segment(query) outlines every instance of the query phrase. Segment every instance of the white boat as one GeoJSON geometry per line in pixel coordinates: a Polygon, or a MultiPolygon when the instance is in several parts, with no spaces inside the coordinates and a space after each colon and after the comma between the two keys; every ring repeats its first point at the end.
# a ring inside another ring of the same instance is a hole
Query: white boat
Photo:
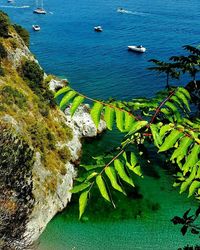
{"type": "Polygon", "coordinates": [[[103,30],[104,29],[100,26],[95,26],[94,29],[96,32],[102,32],[103,30]]]}
{"type": "Polygon", "coordinates": [[[129,50],[141,53],[144,53],[146,50],[146,48],[141,45],[137,45],[139,46],[128,46],[128,48],[129,50]]]}
{"type": "Polygon", "coordinates": [[[39,6],[38,1],[38,0],[36,1],[36,5],[37,7],[33,12],[33,13],[40,14],[46,14],[47,13],[43,7],[43,0],[41,0],[41,6],[39,6]]]}
{"type": "Polygon", "coordinates": [[[40,31],[40,29],[41,29],[39,25],[32,25],[32,28],[36,31],[40,31]]]}
{"type": "Polygon", "coordinates": [[[124,9],[120,7],[120,8],[117,9],[117,12],[122,13],[127,13],[127,10],[124,9]]]}

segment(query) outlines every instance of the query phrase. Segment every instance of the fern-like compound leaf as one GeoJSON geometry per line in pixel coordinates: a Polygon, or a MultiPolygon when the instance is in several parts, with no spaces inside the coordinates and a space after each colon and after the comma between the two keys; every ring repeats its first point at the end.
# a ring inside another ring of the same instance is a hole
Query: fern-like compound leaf
{"type": "Polygon", "coordinates": [[[77,193],[84,190],[85,189],[91,185],[91,183],[89,182],[85,182],[79,185],[74,186],[73,189],[70,190],[71,193],[77,193]]]}
{"type": "Polygon", "coordinates": [[[141,128],[145,127],[148,123],[147,121],[137,121],[135,122],[134,122],[128,134],[129,135],[131,135],[135,133],[141,129],[141,128]]]}
{"type": "Polygon", "coordinates": [[[187,159],[184,165],[183,166],[182,170],[184,171],[184,175],[186,173],[198,162],[199,158],[198,156],[200,152],[200,145],[199,145],[195,143],[192,149],[191,150],[190,154],[187,157],[187,159]]]}
{"type": "Polygon", "coordinates": [[[121,110],[117,108],[115,108],[116,118],[116,124],[118,129],[122,132],[124,131],[124,111],[121,110]]]}
{"type": "Polygon", "coordinates": [[[101,114],[103,108],[103,104],[99,102],[95,102],[92,108],[90,113],[94,123],[97,128],[98,128],[99,122],[100,122],[101,114]]]}
{"type": "Polygon", "coordinates": [[[68,86],[66,87],[64,87],[57,91],[54,96],[56,98],[61,95],[69,91],[70,90],[72,89],[68,86]]]}
{"type": "Polygon", "coordinates": [[[60,105],[59,105],[61,109],[65,108],[70,100],[76,96],[77,92],[73,91],[69,91],[63,98],[60,103],[60,105]]]}
{"type": "Polygon", "coordinates": [[[188,111],[190,111],[190,109],[188,101],[186,97],[182,92],[178,91],[177,90],[176,95],[182,102],[183,102],[186,107],[187,107],[188,111]]]}
{"type": "Polygon", "coordinates": [[[125,127],[124,128],[127,133],[131,128],[133,124],[134,120],[134,119],[131,115],[130,113],[126,112],[125,113],[125,127]]]}
{"type": "Polygon", "coordinates": [[[98,175],[96,178],[96,182],[100,192],[103,198],[110,202],[111,202],[110,198],[107,191],[106,186],[103,179],[101,175],[98,175]]]}
{"type": "Polygon", "coordinates": [[[73,116],[75,112],[80,105],[84,100],[85,98],[81,96],[76,96],[78,97],[75,97],[71,106],[70,110],[71,116],[73,116]]]}
{"type": "Polygon", "coordinates": [[[87,189],[86,191],[82,192],[79,198],[79,219],[81,218],[84,212],[87,205],[89,191],[87,189]]]}
{"type": "Polygon", "coordinates": [[[112,130],[114,122],[115,112],[114,108],[107,106],[105,108],[104,118],[108,129],[111,130],[112,130]]]}
{"type": "Polygon", "coordinates": [[[114,162],[114,164],[115,168],[119,175],[121,179],[125,181],[127,183],[134,187],[135,187],[135,186],[132,179],[128,176],[124,168],[124,166],[122,162],[118,159],[117,158],[114,162]]]}
{"type": "Polygon", "coordinates": [[[161,146],[159,150],[159,152],[167,151],[168,149],[172,148],[177,141],[182,135],[183,137],[183,133],[182,133],[179,131],[175,129],[173,130],[172,130],[170,134],[166,137],[164,142],[161,146]]]}
{"type": "Polygon", "coordinates": [[[151,124],[150,127],[153,137],[155,146],[159,148],[159,147],[162,143],[162,140],[158,131],[158,127],[154,124],[151,124]]]}
{"type": "Polygon", "coordinates": [[[122,189],[120,185],[118,184],[117,180],[117,176],[115,170],[112,166],[108,166],[107,168],[106,166],[105,172],[109,179],[111,183],[112,187],[120,192],[122,192],[125,196],[126,194],[122,189]]]}

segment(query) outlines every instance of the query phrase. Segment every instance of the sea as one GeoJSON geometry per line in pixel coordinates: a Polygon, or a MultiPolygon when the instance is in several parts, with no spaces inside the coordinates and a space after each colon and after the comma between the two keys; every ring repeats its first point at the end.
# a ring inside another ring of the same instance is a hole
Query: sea
{"type": "MultiPolygon", "coordinates": [[[[46,16],[32,13],[36,6],[36,2],[32,0],[14,0],[13,4],[4,0],[0,0],[0,9],[8,13],[13,23],[20,24],[30,32],[30,48],[46,72],[68,80],[73,88],[90,97],[104,99],[111,97],[118,99],[128,100],[137,96],[150,97],[166,86],[165,75],[146,69],[153,65],[148,61],[152,58],[168,62],[169,57],[186,53],[181,46],[189,44],[196,47],[200,46],[200,0],[194,0],[77,0],[44,0],[44,7],[47,12],[46,16]],[[140,54],[131,52],[126,49],[130,45],[142,45],[147,49],[145,53],[140,54]],[[42,29],[36,33],[32,28],[32,24],[38,24],[42,29]],[[94,26],[102,25],[103,32],[94,32],[94,26]],[[116,11],[119,7],[126,10],[123,14],[116,11]]],[[[91,221],[88,213],[85,222],[80,222],[77,218],[66,216],[67,210],[55,217],[49,224],[39,240],[38,250],[94,250],[98,249],[121,250],[135,250],[139,249],[146,250],[174,250],[185,246],[199,243],[199,238],[189,232],[184,236],[181,235],[180,226],[174,226],[169,219],[176,215],[180,216],[190,207],[194,213],[197,206],[196,202],[185,195],[179,195],[178,190],[172,187],[173,179],[168,175],[167,170],[159,169],[157,178],[148,175],[140,186],[140,190],[148,207],[146,201],[159,203],[158,211],[149,212],[143,217],[132,218],[128,217],[120,221],[104,221],[105,217],[96,222],[91,221]]],[[[171,85],[185,85],[190,77],[186,76],[178,81],[171,80],[171,85]]],[[[113,144],[109,136],[105,140],[107,146],[113,144]]],[[[129,210],[131,205],[127,201],[127,206],[129,210]]]]}
{"type": "MultiPolygon", "coordinates": [[[[183,45],[189,44],[195,46],[200,46],[200,31],[199,27],[200,13],[200,0],[114,0],[78,0],[74,1],[70,0],[44,0],[43,5],[48,14],[44,15],[33,14],[33,11],[36,7],[36,2],[32,0],[14,0],[14,4],[8,4],[6,0],[0,0],[0,9],[8,13],[14,23],[22,24],[30,33],[31,41],[30,48],[46,72],[50,73],[69,80],[72,87],[81,92],[92,97],[104,99],[111,97],[119,99],[128,99],[138,96],[153,96],[155,92],[164,88],[166,83],[164,74],[159,75],[155,72],[146,69],[152,65],[148,60],[154,58],[160,60],[167,61],[170,56],[184,54],[183,45]],[[146,53],[141,54],[133,53],[127,50],[128,45],[142,45],[147,49],[146,53]],[[32,24],[38,24],[41,28],[41,32],[35,32],[32,28],[32,24]],[[103,28],[103,32],[94,32],[94,26],[101,25],[103,28]],[[118,7],[121,7],[127,11],[123,13],[117,12],[118,7]]],[[[178,82],[171,81],[171,85],[187,83],[181,80],[178,82]]]]}

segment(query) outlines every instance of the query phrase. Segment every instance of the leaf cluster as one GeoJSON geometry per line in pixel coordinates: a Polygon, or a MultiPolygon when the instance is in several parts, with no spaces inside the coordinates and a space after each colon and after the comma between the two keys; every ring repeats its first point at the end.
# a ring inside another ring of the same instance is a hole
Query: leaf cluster
{"type": "Polygon", "coordinates": [[[168,160],[178,165],[179,171],[175,185],[181,185],[180,193],[189,188],[189,196],[195,193],[198,198],[198,192],[200,192],[200,180],[197,173],[200,173],[200,169],[198,161],[198,156],[200,152],[200,146],[199,133],[200,128],[198,120],[192,122],[188,118],[190,110],[189,99],[190,101],[190,95],[186,89],[181,87],[176,88],[160,93],[154,98],[148,100],[144,98],[135,99],[130,102],[110,101],[106,103],[89,98],[79,93],[67,86],[58,91],[55,95],[61,109],[65,109],[70,102],[70,113],[73,115],[79,106],[87,99],[94,102],[90,112],[94,124],[98,127],[100,119],[104,119],[109,130],[111,130],[115,127],[124,134],[124,138],[118,149],[114,153],[94,158],[95,162],[90,165],[81,164],[80,168],[84,168],[85,172],[77,180],[78,184],[72,189],[72,193],[80,193],[79,204],[79,218],[84,213],[91,190],[95,185],[99,189],[101,196],[107,201],[115,205],[112,199],[111,188],[126,195],[123,182],[135,188],[134,180],[135,176],[143,177],[138,156],[143,153],[140,147],[133,149],[131,145],[144,145],[146,141],[154,145],[158,153],[164,153],[168,155],[168,160]]]}

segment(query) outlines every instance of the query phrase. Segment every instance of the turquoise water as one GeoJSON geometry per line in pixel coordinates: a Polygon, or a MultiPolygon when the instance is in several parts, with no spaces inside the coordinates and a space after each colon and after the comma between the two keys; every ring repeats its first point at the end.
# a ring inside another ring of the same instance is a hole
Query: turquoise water
{"type": "MultiPolygon", "coordinates": [[[[111,97],[126,99],[137,96],[151,96],[158,90],[162,89],[165,84],[165,77],[146,70],[150,65],[147,60],[154,58],[165,60],[173,54],[182,54],[181,46],[185,44],[200,45],[199,27],[200,13],[200,0],[142,0],[138,1],[118,0],[85,1],[81,0],[74,1],[68,0],[44,0],[44,6],[48,13],[42,16],[35,15],[31,12],[35,7],[35,1],[29,0],[15,0],[15,4],[7,4],[7,0],[0,0],[0,8],[8,13],[13,21],[24,26],[31,32],[31,49],[47,73],[51,73],[69,79],[73,87],[82,92],[93,97],[104,98],[111,97]],[[141,44],[147,48],[147,52],[143,54],[135,54],[127,51],[127,45],[141,44]],[[95,33],[92,28],[97,25],[102,25],[104,30],[102,33],[95,33]],[[31,28],[33,24],[38,24],[42,27],[40,32],[34,32],[31,28]],[[122,7],[128,10],[127,14],[116,13],[117,7],[122,7]]],[[[39,250],[65,250],[76,249],[80,250],[113,249],[153,249],[176,249],[185,245],[198,243],[197,237],[187,234],[183,237],[178,226],[174,226],[170,221],[173,216],[182,214],[191,206],[194,210],[197,205],[192,199],[187,199],[185,195],[179,195],[178,190],[172,189],[172,180],[165,170],[155,167],[154,172],[152,168],[143,180],[138,180],[139,190],[143,198],[135,200],[119,202],[118,207],[124,208],[112,213],[103,202],[99,201],[109,212],[104,212],[98,220],[93,219],[95,214],[102,210],[102,206],[96,207],[96,212],[91,210],[86,216],[90,219],[84,223],[77,220],[76,206],[71,205],[67,210],[55,217],[50,223],[40,239],[39,250]],[[153,176],[157,171],[159,178],[153,176]],[[122,210],[126,207],[127,211],[122,210]]],[[[108,137],[103,143],[99,141],[95,151],[106,146],[107,150],[113,143],[112,137],[108,137]]]]}
{"type": "MultiPolygon", "coordinates": [[[[187,245],[194,245],[199,243],[198,237],[188,233],[183,237],[180,232],[180,226],[174,226],[170,220],[176,215],[181,215],[190,207],[194,209],[198,205],[192,200],[186,198],[186,195],[179,195],[171,186],[173,181],[166,175],[165,171],[159,169],[158,172],[161,178],[157,179],[147,176],[140,184],[140,192],[144,197],[142,199],[126,202],[126,209],[133,212],[133,217],[129,217],[131,213],[127,213],[119,208],[122,203],[118,202],[118,213],[114,210],[115,214],[119,214],[124,219],[114,219],[111,215],[111,211],[104,212],[104,216],[101,215],[97,221],[95,221],[91,210],[90,214],[86,213],[90,221],[80,222],[77,218],[78,214],[74,213],[72,209],[78,209],[73,207],[56,216],[49,224],[40,238],[39,250],[69,250],[73,249],[82,250],[100,250],[104,249],[121,250],[125,249],[133,250],[137,249],[148,250],[176,250],[187,245]],[[137,216],[134,215],[139,212],[137,216]]],[[[106,205],[102,199],[101,205],[97,210],[100,214],[101,207],[106,205]]],[[[95,206],[95,201],[89,205],[95,206]]]]}

